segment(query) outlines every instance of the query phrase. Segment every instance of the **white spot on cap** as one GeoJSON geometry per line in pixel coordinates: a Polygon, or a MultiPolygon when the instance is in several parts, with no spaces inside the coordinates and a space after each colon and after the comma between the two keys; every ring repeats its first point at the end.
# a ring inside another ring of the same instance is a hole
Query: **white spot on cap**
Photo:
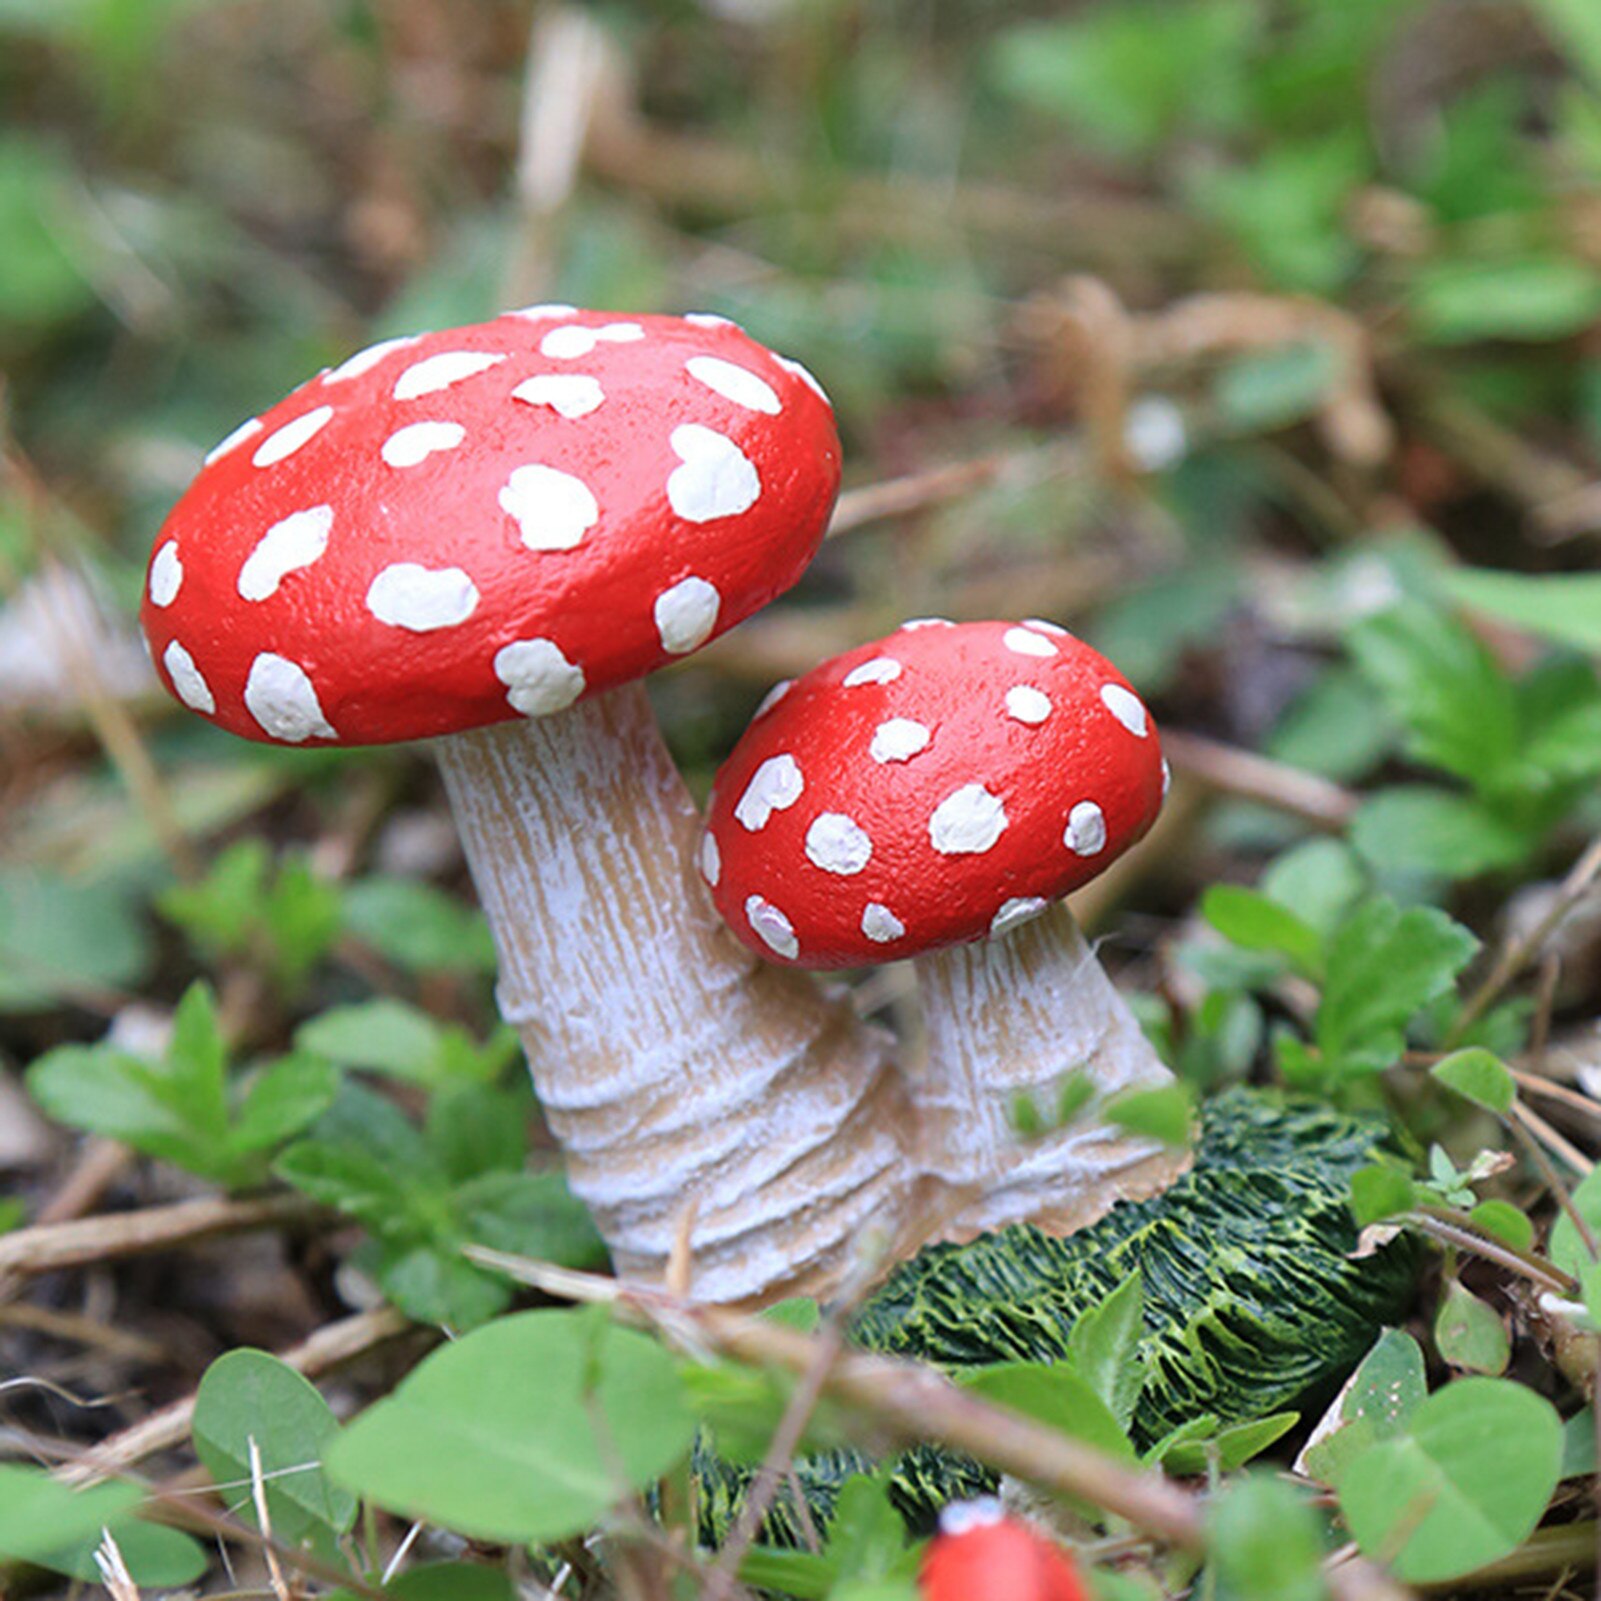
{"type": "Polygon", "coordinates": [[[798,942],[792,925],[783,912],[760,896],[752,894],[746,900],[744,908],[749,926],[773,952],[793,960],[798,955],[798,942]]]}
{"type": "Polygon", "coordinates": [[[407,468],[418,465],[431,454],[457,448],[465,438],[467,432],[462,424],[445,421],[422,421],[402,427],[387,438],[381,448],[380,455],[386,464],[395,468],[407,468]]]}
{"type": "Polygon", "coordinates": [[[989,938],[998,938],[1014,928],[1035,918],[1045,910],[1048,903],[1043,897],[1019,897],[1006,900],[995,913],[989,928],[989,938]]]}
{"type": "Polygon", "coordinates": [[[577,314],[577,307],[566,303],[540,303],[508,311],[502,315],[514,316],[533,321],[571,318],[577,314]]]}
{"type": "Polygon", "coordinates": [[[873,684],[892,682],[900,678],[904,670],[902,662],[890,657],[875,657],[851,669],[842,680],[842,687],[853,688],[873,684]]]}
{"type": "Polygon", "coordinates": [[[1100,696],[1105,706],[1119,722],[1131,733],[1142,738],[1147,736],[1148,726],[1145,708],[1137,696],[1121,685],[1109,683],[1101,687],[1100,696]]]}
{"type": "Polygon", "coordinates": [[[1161,795],[1165,799],[1171,786],[1172,778],[1171,768],[1168,760],[1164,757],[1161,764],[1161,795]]]}
{"type": "Polygon", "coordinates": [[[730,438],[700,424],[685,424],[672,429],[670,445],[682,464],[670,473],[665,488],[674,513],[689,522],[702,523],[744,512],[758,500],[762,486],[755,466],[730,438]]]}
{"type": "Polygon", "coordinates": [[[259,469],[275,465],[301,449],[333,418],[333,407],[325,405],[305,413],[275,430],[257,447],[252,457],[252,464],[259,469]]]}
{"type": "Polygon", "coordinates": [[[176,694],[182,702],[194,710],[208,714],[215,712],[215,700],[211,690],[187,649],[174,639],[167,646],[162,659],[176,694]]]}
{"type": "Polygon", "coordinates": [[[734,811],[735,818],[747,831],[756,832],[765,827],[774,811],[786,810],[797,802],[804,790],[804,779],[793,755],[785,753],[767,759],[756,769],[734,811]]]}
{"type": "Polygon", "coordinates": [[[597,328],[569,324],[553,330],[545,336],[540,345],[541,354],[553,359],[572,359],[590,354],[599,342],[620,343],[635,341],[644,338],[644,330],[638,323],[618,322],[597,328]]]}
{"type": "Polygon", "coordinates": [[[664,649],[672,654],[685,654],[696,650],[712,634],[721,608],[719,591],[704,579],[692,576],[681,581],[658,595],[653,608],[654,620],[664,649]]]}
{"type": "Polygon", "coordinates": [[[411,335],[387,339],[373,344],[355,353],[338,366],[324,374],[322,380],[323,384],[338,383],[357,377],[371,369],[393,352],[417,343],[420,336],[411,335]]]}
{"type": "Polygon", "coordinates": [[[471,617],[481,597],[467,573],[459,568],[430,569],[415,563],[398,563],[382,569],[373,580],[365,597],[368,610],[381,622],[420,633],[457,626],[471,617]]]}
{"type": "Polygon", "coordinates": [[[879,725],[873,733],[869,747],[869,754],[876,763],[884,764],[908,760],[930,745],[932,735],[927,726],[915,720],[906,718],[893,718],[879,725]]]}
{"type": "Polygon", "coordinates": [[[581,697],[586,682],[582,669],[568,660],[560,649],[548,638],[515,641],[497,651],[492,664],[497,678],[508,687],[508,700],[515,710],[529,717],[549,715],[564,709],[581,697]]]}
{"type": "Polygon", "coordinates": [[[204,455],[204,465],[209,466],[230,453],[247,440],[262,430],[263,425],[259,418],[253,417],[242,423],[204,455]]]}
{"type": "Polygon", "coordinates": [[[547,407],[570,420],[590,414],[604,404],[605,396],[598,379],[590,375],[568,374],[541,374],[524,380],[511,391],[512,398],[530,405],[547,407]]]}
{"type": "Polygon", "coordinates": [[[1069,632],[1066,628],[1052,621],[1040,618],[1030,618],[1024,620],[1024,626],[1037,631],[1061,637],[1070,637],[1069,632]]]}
{"type": "Polygon", "coordinates": [[[276,739],[290,743],[300,743],[313,736],[329,739],[338,738],[335,729],[326,720],[309,676],[299,665],[275,653],[263,652],[254,658],[244,690],[244,705],[264,731],[276,739]]]}
{"type": "Polygon", "coordinates": [[[752,722],[763,716],[780,702],[793,686],[794,679],[786,679],[774,684],[759,703],[752,717],[752,722]]]}
{"type": "Polygon", "coordinates": [[[954,627],[955,625],[951,620],[941,617],[935,617],[929,616],[910,619],[903,622],[900,626],[901,631],[915,631],[935,627],[954,627]]]}
{"type": "Polygon", "coordinates": [[[720,849],[714,836],[708,831],[703,835],[699,854],[699,866],[703,877],[709,885],[715,887],[720,883],[721,867],[720,849]]]}
{"type": "Polygon", "coordinates": [[[994,1526],[1004,1522],[1005,1514],[1001,1501],[993,1497],[980,1497],[963,1502],[951,1504],[942,1509],[939,1518],[940,1533],[949,1536],[958,1536],[979,1528],[994,1526]]]}
{"type": "Polygon", "coordinates": [[[888,907],[876,902],[869,902],[864,909],[860,922],[861,930],[865,937],[877,943],[887,943],[899,938],[905,933],[905,926],[888,907]]]}
{"type": "Polygon", "coordinates": [[[1038,725],[1046,720],[1052,709],[1052,703],[1046,694],[1034,686],[1020,685],[1010,688],[1005,694],[1006,713],[1017,721],[1030,725],[1038,725]]]}
{"type": "Polygon", "coordinates": [[[530,464],[515,468],[497,496],[501,508],[518,522],[523,545],[534,551],[568,550],[578,546],[586,532],[599,520],[599,505],[589,487],[575,476],[542,464],[530,464]]]}
{"type": "Polygon", "coordinates": [[[704,328],[737,327],[733,320],[720,314],[701,312],[690,312],[685,314],[683,320],[693,325],[704,328]]]}
{"type": "Polygon", "coordinates": [[[322,505],[293,513],[272,526],[257,544],[242,566],[237,579],[237,591],[244,600],[259,602],[271,598],[289,573],[311,566],[322,556],[327,546],[334,516],[332,506],[322,505]]]}
{"type": "Polygon", "coordinates": [[[160,608],[170,606],[179,593],[184,574],[177,541],[169,539],[160,547],[152,561],[148,581],[148,592],[152,603],[160,608]]]}
{"type": "Polygon", "coordinates": [[[806,384],[832,410],[832,401],[819,381],[800,361],[778,355],[779,365],[806,384]]]}
{"type": "Polygon", "coordinates": [[[1058,648],[1040,633],[1025,627],[1012,627],[1007,630],[1003,637],[1003,645],[1013,653],[1044,659],[1058,655],[1058,648]]]}
{"type": "Polygon", "coordinates": [[[861,872],[872,856],[872,843],[865,831],[850,817],[842,813],[825,812],[818,815],[808,829],[805,840],[805,852],[810,862],[825,871],[842,876],[851,876],[861,872]]]}
{"type": "Polygon", "coordinates": [[[438,352],[410,365],[398,376],[392,392],[395,400],[410,400],[447,388],[496,366],[506,359],[504,354],[489,352],[459,351],[438,352]]]}
{"type": "Polygon", "coordinates": [[[1095,802],[1085,801],[1074,805],[1070,812],[1064,835],[1064,843],[1077,855],[1087,857],[1097,855],[1104,849],[1107,839],[1107,828],[1103,811],[1095,802]]]}
{"type": "Polygon", "coordinates": [[[758,375],[741,366],[717,357],[704,355],[690,358],[685,363],[686,370],[700,383],[739,406],[769,415],[778,415],[782,409],[780,398],[770,385],[758,375]]]}
{"type": "Polygon", "coordinates": [[[990,850],[1000,838],[1008,822],[1002,801],[978,783],[971,783],[956,790],[937,806],[930,818],[928,829],[932,846],[942,854],[978,854],[990,850]]]}

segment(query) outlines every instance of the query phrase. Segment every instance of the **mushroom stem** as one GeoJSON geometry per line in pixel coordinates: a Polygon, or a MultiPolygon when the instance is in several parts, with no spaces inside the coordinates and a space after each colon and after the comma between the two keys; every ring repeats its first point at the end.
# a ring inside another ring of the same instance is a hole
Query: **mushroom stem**
{"type": "Polygon", "coordinates": [[[1098,1098],[1129,1087],[1161,1085],[1172,1080],[1123,1000],[1100,966],[1064,902],[1058,902],[1034,920],[999,937],[950,947],[915,959],[929,1042],[928,1059],[912,1090],[921,1128],[923,1168],[959,1195],[972,1195],[942,1235],[959,1241],[1015,1222],[1030,1222],[1054,1234],[1067,1234],[1094,1222],[1117,1202],[1161,1192],[1189,1166],[1189,1154],[1125,1135],[1095,1118],[1094,1106],[1056,1131],[1026,1142],[1013,1125],[1017,1097],[1026,1096],[1049,1118],[1063,1084],[1075,1071],[1088,1074],[1098,1098]]]}
{"type": "Polygon", "coordinates": [[[564,1148],[571,1187],[589,1206],[623,1276],[659,1283],[687,1240],[693,1296],[715,1302],[748,1302],[799,1293],[826,1294],[845,1271],[862,1230],[899,1226],[908,1167],[901,1144],[908,1114],[888,1035],[859,1021],[842,993],[824,992],[809,976],[762,963],[725,931],[692,864],[699,834],[698,815],[662,740],[643,689],[633,684],[580,702],[554,717],[499,724],[438,741],[439,757],[469,863],[500,954],[500,1011],[520,1031],[548,1124],[564,1148]]]}

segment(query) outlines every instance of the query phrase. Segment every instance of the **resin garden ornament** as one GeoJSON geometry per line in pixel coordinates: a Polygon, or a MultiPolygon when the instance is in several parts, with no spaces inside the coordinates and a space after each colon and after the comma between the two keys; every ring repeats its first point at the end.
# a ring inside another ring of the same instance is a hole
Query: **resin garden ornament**
{"type": "Polygon", "coordinates": [[[1062,1235],[1096,1220],[1117,1202],[1163,1190],[1188,1163],[1188,1154],[1123,1134],[1088,1112],[1047,1137],[1023,1143],[1013,1123],[1019,1095],[1050,1113],[1070,1078],[1082,1074],[1098,1097],[1172,1080],[1060,899],[1094,877],[1152,826],[1167,784],[1157,734],[1135,692],[1107,660],[1054,624],[920,620],[821,665],[768,701],[717,776],[701,864],[729,927],[753,949],[782,964],[825,967],[914,957],[929,1043],[927,1062],[913,1080],[923,1168],[950,1191],[953,1239],[1023,1220],[1062,1235]]]}
{"type": "Polygon", "coordinates": [[[754,960],[724,932],[692,869],[698,818],[656,728],[640,679],[712,639],[792,585],[816,552],[838,489],[839,451],[830,406],[815,379],[720,318],[612,315],[544,305],[477,325],[380,343],[315,378],[219,444],[156,538],[142,617],[161,678],[184,705],[240,736],[295,746],[355,745],[431,737],[500,958],[500,1008],[521,1033],[549,1124],[565,1149],[571,1186],[593,1211],[621,1274],[660,1279],[676,1244],[688,1244],[694,1295],[728,1302],[829,1288],[865,1225],[900,1212],[902,1092],[888,1065],[888,1040],[805,977],[754,960]]]}
{"type": "Polygon", "coordinates": [[[1090,1601],[1088,1590],[1073,1561],[1046,1536],[1018,1517],[1007,1515],[998,1499],[986,1497],[949,1505],[941,1512],[938,1531],[925,1552],[917,1582],[922,1601],[1090,1601]]]}

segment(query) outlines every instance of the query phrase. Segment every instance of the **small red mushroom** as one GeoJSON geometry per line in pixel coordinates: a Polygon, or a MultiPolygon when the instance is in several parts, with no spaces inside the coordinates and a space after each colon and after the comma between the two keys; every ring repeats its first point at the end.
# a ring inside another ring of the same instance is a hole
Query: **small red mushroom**
{"type": "Polygon", "coordinates": [[[548,1120],[566,1149],[571,1182],[593,1210],[623,1273],[659,1277],[688,1214],[696,1294],[727,1301],[823,1284],[844,1263],[855,1230],[891,1203],[900,1165],[881,1039],[809,986],[777,984],[727,941],[685,863],[694,844],[694,810],[658,733],[639,679],[720,634],[796,581],[818,547],[838,488],[840,456],[830,406],[815,379],[720,317],[631,316],[540,305],[472,326],[382,342],[321,374],[219,444],[156,538],[142,616],[153,657],[169,689],[188,706],[236,735],[291,745],[361,744],[434,737],[467,854],[501,954],[501,1009],[521,1030],[548,1120]]]}
{"type": "Polygon", "coordinates": [[[1023,1148],[1010,1121],[1020,1093],[1048,1109],[1063,1078],[1081,1068],[1102,1093],[1168,1081],[1167,1073],[1060,902],[1142,837],[1158,814],[1166,785],[1158,736],[1138,695],[1107,660],[1053,623],[919,621],[823,664],[768,700],[717,776],[708,818],[704,865],[719,910],[746,945],[783,964],[829,967],[915,957],[930,1039],[930,1062],[915,1084],[926,1168],[955,1189],[982,1192],[952,1228],[956,1238],[1021,1219],[1064,1232],[1093,1220],[1120,1197],[1166,1187],[1183,1159],[1084,1119],[1023,1148]]]}
{"type": "Polygon", "coordinates": [[[919,1588],[923,1601],[1089,1601],[1089,1592],[1071,1558],[1030,1524],[1006,1514],[997,1500],[983,1498],[947,1506],[941,1514],[939,1530],[925,1552],[919,1575],[919,1588]]]}

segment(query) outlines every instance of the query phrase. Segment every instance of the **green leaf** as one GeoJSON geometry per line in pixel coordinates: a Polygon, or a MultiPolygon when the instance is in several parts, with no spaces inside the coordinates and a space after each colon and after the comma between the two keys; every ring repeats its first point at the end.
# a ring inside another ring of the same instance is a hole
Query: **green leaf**
{"type": "Polygon", "coordinates": [[[122,1517],[77,1542],[50,1553],[40,1564],[89,1584],[101,1585],[102,1579],[95,1557],[107,1530],[112,1534],[127,1570],[135,1585],[152,1588],[175,1589],[192,1584],[211,1568],[211,1554],[193,1538],[181,1531],[143,1521],[136,1517],[122,1517]]]}
{"type": "Polygon", "coordinates": [[[1427,1396],[1424,1356],[1416,1340],[1402,1331],[1390,1329],[1382,1333],[1316,1427],[1303,1453],[1307,1473],[1321,1482],[1335,1486],[1349,1463],[1376,1441],[1397,1436],[1427,1396]]]}
{"type": "Polygon", "coordinates": [[[1003,1406],[1117,1457],[1132,1461],[1134,1450],[1122,1426],[1088,1380],[1068,1365],[1020,1362],[998,1364],[967,1373],[960,1380],[963,1388],[997,1405],[1003,1406]]]}
{"type": "MultiPolygon", "coordinates": [[[[1576,1277],[1592,1264],[1592,1257],[1582,1237],[1565,1210],[1558,1214],[1552,1228],[1548,1248],[1549,1259],[1560,1269],[1576,1277]]],[[[1597,1238],[1601,1241],[1601,1168],[1597,1168],[1574,1189],[1571,1195],[1572,1205],[1597,1238]]]]}
{"type": "Polygon", "coordinates": [[[310,1056],[295,1055],[267,1065],[253,1077],[239,1103],[230,1135],[230,1147],[239,1154],[266,1150],[302,1132],[333,1104],[340,1084],[340,1072],[332,1063],[310,1056]]]}
{"type": "Polygon", "coordinates": [[[1112,153],[1135,155],[1152,152],[1171,130],[1184,122],[1210,128],[1231,125],[1243,110],[1246,53],[1258,23],[1252,8],[1235,0],[1188,0],[1173,5],[1129,4],[1096,7],[1069,20],[1011,27],[998,35],[990,56],[991,74],[1002,92],[1028,106],[1070,120],[1083,138],[1112,153]]]}
{"type": "Polygon", "coordinates": [[[1318,931],[1285,906],[1263,894],[1234,885],[1220,884],[1207,888],[1200,903],[1201,915],[1223,936],[1244,949],[1284,954],[1302,973],[1317,974],[1321,964],[1322,938],[1318,931]]]}
{"type": "Polygon", "coordinates": [[[1470,932],[1434,908],[1415,907],[1404,910],[1386,898],[1375,898],[1358,907],[1339,927],[1327,949],[1325,985],[1315,1024],[1316,1039],[1327,1071],[1341,1073],[1380,1071],[1395,1061],[1403,1050],[1405,1027],[1420,1010],[1447,992],[1456,975],[1471,958],[1479,943],[1470,932]]]}
{"type": "Polygon", "coordinates": [[[1288,909],[1318,935],[1320,968],[1322,944],[1369,888],[1368,877],[1350,847],[1333,839],[1314,839],[1298,844],[1274,859],[1262,873],[1261,889],[1271,900],[1288,909]]]}
{"type": "Polygon", "coordinates": [[[1539,576],[1466,568],[1445,571],[1438,579],[1445,591],[1466,607],[1539,636],[1586,651],[1601,652],[1601,575],[1581,574],[1539,576]]]}
{"type": "Polygon", "coordinates": [[[192,1427],[195,1450],[232,1509],[255,1523],[250,1444],[256,1444],[272,1531],[280,1539],[295,1545],[319,1528],[342,1534],[353,1526],[356,1512],[355,1497],[328,1482],[322,1467],[323,1454],[339,1429],[333,1414],[313,1384],[274,1356],[243,1347],[228,1353],[208,1366],[196,1395],[192,1427]]]}
{"type": "Polygon", "coordinates": [[[87,989],[133,986],[143,977],[151,958],[151,943],[128,890],[107,882],[83,883],[60,875],[18,866],[0,865],[0,1012],[39,1009],[87,989]]]}
{"type": "Polygon", "coordinates": [[[1482,643],[1453,616],[1421,602],[1408,601],[1363,620],[1348,632],[1347,643],[1361,671],[1378,689],[1407,732],[1407,751],[1417,760],[1452,773],[1477,789],[1491,788],[1515,758],[1518,744],[1515,703],[1511,683],[1482,643]]]}
{"type": "Polygon", "coordinates": [[[1564,1422],[1562,1458],[1559,1472],[1562,1481],[1578,1477],[1586,1477],[1596,1473],[1598,1466],[1598,1449],[1596,1416],[1593,1406],[1585,1406],[1564,1422]]]}
{"type": "Polygon", "coordinates": [[[141,1500],[140,1492],[132,1485],[108,1482],[83,1489],[72,1489],[34,1467],[0,1463],[0,1556],[47,1565],[49,1558],[87,1540],[97,1540],[103,1526],[115,1522],[141,1500]]]}
{"type": "MultiPolygon", "coordinates": [[[[518,1601],[518,1591],[504,1569],[468,1562],[449,1562],[421,1566],[401,1575],[383,1587],[383,1594],[399,1601],[518,1601]]],[[[323,1601],[364,1601],[354,1591],[337,1590],[323,1597],[323,1601]]]]}
{"type": "MultiPolygon", "coordinates": [[[[828,1539],[828,1556],[837,1577],[846,1579],[854,1594],[855,1586],[880,1582],[894,1575],[907,1559],[906,1525],[890,1498],[886,1484],[876,1475],[854,1474],[842,1485],[828,1539]]],[[[837,1600],[845,1591],[837,1586],[831,1594],[837,1600]]]]}
{"type": "Polygon", "coordinates": [[[752,1589],[795,1598],[799,1601],[827,1601],[835,1579],[834,1566],[825,1554],[757,1545],[748,1551],[740,1566],[740,1580],[752,1589]]]}
{"type": "Polygon", "coordinates": [[[1540,341],[1560,339],[1579,332],[1601,315],[1601,275],[1576,258],[1553,255],[1533,255],[1499,260],[1447,260],[1424,265],[1413,272],[1410,299],[1413,322],[1421,339],[1446,345],[1489,339],[1540,341]]]}
{"type": "Polygon", "coordinates": [[[1350,1532],[1367,1555],[1387,1559],[1399,1577],[1412,1584],[1452,1580],[1515,1551],[1535,1529],[1558,1482],[1562,1447],[1561,1424],[1551,1404],[1523,1385],[1500,1379],[1466,1378],[1446,1386],[1418,1407],[1401,1435],[1375,1443],[1349,1463],[1335,1487],[1350,1532]]]}
{"type": "Polygon", "coordinates": [[[521,1167],[527,1148],[527,1101],[513,1094],[478,1085],[466,1085],[438,1092],[430,1099],[425,1132],[428,1147],[437,1165],[453,1184],[481,1175],[498,1171],[514,1172],[521,1167]]]}
{"type": "Polygon", "coordinates": [[[1324,1601],[1328,1593],[1321,1578],[1324,1544],[1321,1522],[1307,1497],[1286,1483],[1264,1474],[1253,1474],[1228,1487],[1207,1512],[1207,1524],[1212,1565],[1224,1595],[1242,1601],[1324,1601]]]}
{"type": "Polygon", "coordinates": [[[186,1122],[198,1133],[222,1144],[228,1124],[227,1089],[227,1052],[217,1019],[215,1002],[208,985],[197,981],[186,990],[174,1014],[172,1038],[165,1059],[165,1075],[172,1087],[175,1103],[181,1107],[186,1122]]]}
{"type": "Polygon", "coordinates": [[[1300,1413],[1284,1412],[1232,1425],[1207,1438],[1181,1441],[1169,1448],[1159,1459],[1165,1472],[1178,1476],[1197,1475],[1212,1469],[1225,1474],[1236,1471],[1291,1430],[1300,1420],[1300,1413]]]}
{"type": "MultiPolygon", "coordinates": [[[[279,1156],[272,1169],[280,1178],[316,1201],[354,1217],[379,1234],[407,1228],[426,1230],[431,1216],[407,1171],[390,1166],[378,1155],[347,1144],[309,1139],[296,1142],[279,1156]]],[[[428,1198],[437,1206],[443,1202],[439,1190],[431,1185],[428,1198]]]]}
{"type": "Polygon", "coordinates": [[[587,1208],[571,1192],[561,1174],[554,1172],[487,1172],[460,1185],[453,1196],[467,1240],[498,1250],[577,1268],[596,1269],[606,1266],[607,1251],[587,1208]]]}
{"type": "Polygon", "coordinates": [[[369,1070],[430,1087],[437,1083],[442,1026],[428,1014],[399,1000],[387,997],[328,1010],[302,1024],[294,1036],[298,1047],[349,1067],[369,1070]]]}
{"type": "Polygon", "coordinates": [[[1448,1286],[1437,1314],[1434,1329],[1435,1344],[1442,1359],[1452,1367],[1493,1376],[1504,1373],[1510,1358],[1510,1341],[1505,1325],[1493,1309],[1473,1295],[1458,1281],[1453,1279],[1448,1286]]]}
{"type": "Polygon", "coordinates": [[[1510,1203],[1502,1200],[1492,1199],[1480,1202],[1473,1207],[1469,1215],[1470,1222],[1492,1237],[1519,1250],[1527,1250],[1532,1247],[1534,1238],[1534,1225],[1525,1213],[1510,1203]]]}
{"type": "Polygon", "coordinates": [[[160,1091],[158,1078],[148,1064],[109,1045],[59,1047],[33,1062],[26,1073],[30,1094],[51,1117],[69,1126],[123,1141],[146,1153],[181,1162],[192,1153],[187,1122],[160,1091]]]}
{"type": "Polygon", "coordinates": [[[1477,1105],[1499,1116],[1509,1115],[1516,1100],[1516,1084],[1509,1069],[1489,1051],[1476,1047],[1455,1051],[1430,1067],[1431,1077],[1477,1105]]]}
{"type": "Polygon", "coordinates": [[[435,1235],[415,1244],[404,1236],[380,1240],[376,1251],[368,1254],[372,1271],[386,1297],[415,1322],[439,1325],[453,1332],[477,1327],[500,1313],[511,1301],[511,1283],[465,1259],[447,1235],[435,1235]]]}
{"type": "Polygon", "coordinates": [[[1227,361],[1214,379],[1214,398],[1225,426],[1241,433],[1273,430],[1305,420],[1319,410],[1342,375],[1339,355],[1329,344],[1312,340],[1244,354],[1227,361]]]}
{"type": "Polygon", "coordinates": [[[580,1312],[535,1311],[502,1318],[429,1355],[395,1390],[348,1426],[329,1451],[328,1470],[337,1483],[398,1513],[429,1519],[470,1537],[505,1542],[553,1541],[581,1534],[628,1493],[641,1490],[684,1458],[696,1427],[674,1358],[636,1331],[602,1325],[580,1312]]]}
{"type": "Polygon", "coordinates": [[[1416,1196],[1414,1184],[1405,1173],[1390,1165],[1379,1163],[1360,1169],[1352,1175],[1350,1182],[1352,1211],[1359,1226],[1364,1227],[1408,1210],[1414,1203],[1416,1196]]]}
{"type": "Polygon", "coordinates": [[[1103,1299],[1080,1314],[1070,1331],[1068,1353],[1072,1366],[1102,1400],[1120,1427],[1127,1431],[1146,1377],[1139,1352],[1143,1307],[1142,1278],[1137,1268],[1103,1299]]]}
{"type": "Polygon", "coordinates": [[[1105,1120],[1128,1133],[1151,1139],[1172,1147],[1184,1147],[1190,1143],[1193,1129],[1193,1099],[1188,1089],[1179,1082],[1157,1088],[1122,1091],[1107,1100],[1103,1108],[1105,1120]]]}
{"type": "Polygon", "coordinates": [[[433,887],[415,880],[374,876],[362,879],[346,888],[343,898],[344,927],[387,958],[410,972],[459,971],[493,974],[497,955],[483,915],[433,887]]]}
{"type": "Polygon", "coordinates": [[[1533,851],[1539,839],[1514,825],[1495,805],[1469,795],[1425,785],[1403,785],[1384,788],[1366,797],[1351,822],[1352,843],[1374,867],[1390,872],[1419,873],[1454,881],[1517,865],[1533,851]]]}

